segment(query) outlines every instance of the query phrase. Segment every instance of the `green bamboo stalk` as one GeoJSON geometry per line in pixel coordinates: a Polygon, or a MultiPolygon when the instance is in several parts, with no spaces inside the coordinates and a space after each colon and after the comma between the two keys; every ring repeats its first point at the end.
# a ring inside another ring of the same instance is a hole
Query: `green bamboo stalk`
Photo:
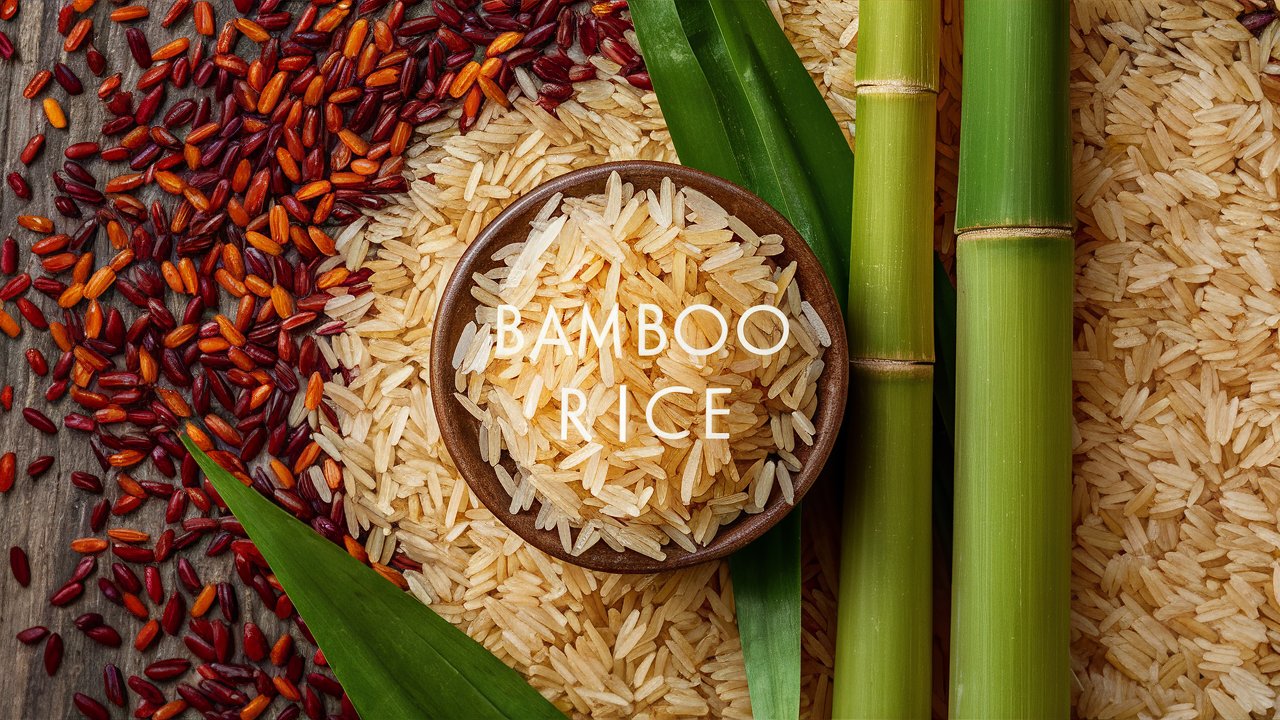
{"type": "Polygon", "coordinates": [[[964,90],[957,218],[958,334],[951,709],[952,718],[1067,718],[1069,714],[1068,656],[1071,475],[1071,361],[1073,256],[1068,89],[1068,0],[966,0],[964,90]]]}
{"type": "Polygon", "coordinates": [[[859,57],[857,67],[857,163],[855,167],[848,319],[852,371],[850,445],[846,488],[833,709],[835,718],[927,718],[931,710],[931,533],[933,381],[933,199],[940,0],[865,0],[860,8],[859,57]]]}

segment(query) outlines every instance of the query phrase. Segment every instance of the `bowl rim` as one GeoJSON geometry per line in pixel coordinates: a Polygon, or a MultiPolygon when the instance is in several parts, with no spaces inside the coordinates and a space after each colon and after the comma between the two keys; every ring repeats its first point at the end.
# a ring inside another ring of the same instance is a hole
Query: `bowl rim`
{"type": "Polygon", "coordinates": [[[727,556],[759,537],[797,507],[827,465],[842,423],[848,391],[849,361],[844,318],[832,287],[817,258],[802,237],[780,213],[756,195],[727,180],[683,165],[652,161],[633,160],[603,163],[575,170],[539,184],[509,205],[487,224],[459,258],[447,282],[433,322],[429,371],[431,403],[443,444],[457,470],[472,491],[501,523],[534,547],[562,561],[593,570],[621,573],[651,573],[687,567],[727,556]],[[678,188],[690,187],[724,204],[725,194],[749,205],[758,216],[748,224],[760,234],[781,234],[786,255],[797,262],[796,282],[803,282],[804,297],[822,318],[832,339],[823,356],[825,368],[817,380],[819,403],[814,419],[814,444],[805,448],[804,467],[793,476],[794,498],[789,504],[775,491],[761,513],[742,515],[719,530],[710,543],[691,553],[670,542],[664,546],[667,558],[660,561],[632,550],[616,551],[601,542],[577,557],[565,551],[555,530],[537,530],[532,523],[540,503],[537,499],[529,510],[513,514],[508,512],[510,499],[490,465],[479,457],[478,444],[455,453],[455,445],[467,445],[462,423],[480,425],[454,397],[453,344],[466,323],[474,319],[475,301],[470,294],[472,273],[491,259],[502,236],[515,231],[514,243],[528,236],[524,215],[537,212],[555,193],[578,197],[602,190],[611,172],[619,172],[624,182],[636,174],[669,176],[678,188]],[[471,313],[459,312],[463,304],[471,313]]]}

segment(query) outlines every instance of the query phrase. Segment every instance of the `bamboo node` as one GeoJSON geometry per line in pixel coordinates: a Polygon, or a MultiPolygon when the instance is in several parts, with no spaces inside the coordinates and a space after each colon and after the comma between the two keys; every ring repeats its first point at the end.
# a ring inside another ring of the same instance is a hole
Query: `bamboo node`
{"type": "Polygon", "coordinates": [[[854,357],[849,360],[851,366],[867,369],[875,369],[888,371],[932,370],[935,364],[933,360],[918,359],[914,360],[902,359],[868,358],[858,358],[854,357]]]}
{"type": "Polygon", "coordinates": [[[863,80],[854,82],[859,94],[925,94],[938,95],[938,89],[926,84],[895,80],[863,80]]]}
{"type": "Polygon", "coordinates": [[[1023,227],[992,227],[990,228],[978,228],[961,231],[956,234],[956,241],[975,240],[993,240],[1027,238],[1056,238],[1071,239],[1074,233],[1071,228],[1023,227]]]}

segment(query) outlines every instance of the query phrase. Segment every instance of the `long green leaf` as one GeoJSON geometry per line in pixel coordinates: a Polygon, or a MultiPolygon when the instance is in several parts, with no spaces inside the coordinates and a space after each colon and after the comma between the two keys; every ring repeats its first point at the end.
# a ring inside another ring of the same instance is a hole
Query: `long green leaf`
{"type": "MultiPolygon", "coordinates": [[[[636,30],[648,71],[659,98],[709,98],[714,96],[715,90],[700,66],[679,19],[674,0],[645,0],[631,4],[636,30]]],[[[718,109],[706,102],[673,101],[660,104],[682,163],[716,175],[746,187],[748,170],[734,151],[733,142],[721,121],[718,109]]]]}
{"type": "MultiPolygon", "coordinates": [[[[786,216],[814,250],[832,282],[847,286],[853,169],[853,155],[830,110],[795,51],[764,2],[737,0],[698,0],[704,3],[718,31],[707,37],[723,39],[723,55],[732,65],[714,64],[721,72],[717,84],[727,88],[736,78],[759,132],[762,162],[755,158],[749,163],[751,188],[786,216]]],[[[699,11],[699,2],[681,2],[681,16],[706,16],[706,10],[699,11]]],[[[836,291],[842,308],[846,304],[847,289],[836,291]]]]}
{"type": "Polygon", "coordinates": [[[184,436],[182,440],[219,494],[253,540],[293,602],[361,716],[373,719],[497,720],[563,719],[563,715],[515,672],[479,644],[406,593],[231,476],[184,436]]]}
{"type": "Polygon", "coordinates": [[[798,716],[800,704],[801,658],[800,566],[801,544],[801,512],[798,508],[782,519],[768,534],[732,556],[730,561],[735,603],[753,713],[756,718],[793,718],[798,716]]]}
{"type": "Polygon", "coordinates": [[[846,299],[853,156],[838,125],[789,41],[762,0],[634,0],[630,5],[640,44],[681,162],[742,184],[778,209],[805,237],[823,265],[842,305],[846,299]]]}
{"type": "MultiPolygon", "coordinates": [[[[681,162],[725,178],[750,189],[785,215],[812,247],[824,267],[842,306],[846,302],[853,156],[838,125],[792,47],[762,0],[632,0],[630,5],[641,47],[681,162]]],[[[797,717],[800,699],[800,512],[799,508],[773,530],[730,558],[737,612],[754,715],[775,720],[797,717]]]]}

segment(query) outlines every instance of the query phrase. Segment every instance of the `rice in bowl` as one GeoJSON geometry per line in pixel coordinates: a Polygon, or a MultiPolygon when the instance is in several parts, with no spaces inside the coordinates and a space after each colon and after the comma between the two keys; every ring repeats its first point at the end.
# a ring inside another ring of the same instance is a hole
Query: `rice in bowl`
{"type": "Polygon", "coordinates": [[[480,455],[493,466],[510,499],[510,512],[528,511],[537,498],[537,529],[557,530],[565,552],[577,556],[597,543],[663,560],[670,541],[689,552],[708,544],[724,524],[763,510],[773,494],[793,503],[792,475],[801,469],[797,445],[812,445],[823,354],[832,339],[820,317],[801,297],[794,261],[782,268],[771,259],[784,251],[780,235],[760,235],[707,196],[664,178],[659,188],[638,191],[614,171],[602,193],[584,198],[553,197],[533,220],[527,240],[499,248],[490,271],[473,274],[477,318],[466,326],[452,356],[458,402],[480,422],[480,455]]]}

